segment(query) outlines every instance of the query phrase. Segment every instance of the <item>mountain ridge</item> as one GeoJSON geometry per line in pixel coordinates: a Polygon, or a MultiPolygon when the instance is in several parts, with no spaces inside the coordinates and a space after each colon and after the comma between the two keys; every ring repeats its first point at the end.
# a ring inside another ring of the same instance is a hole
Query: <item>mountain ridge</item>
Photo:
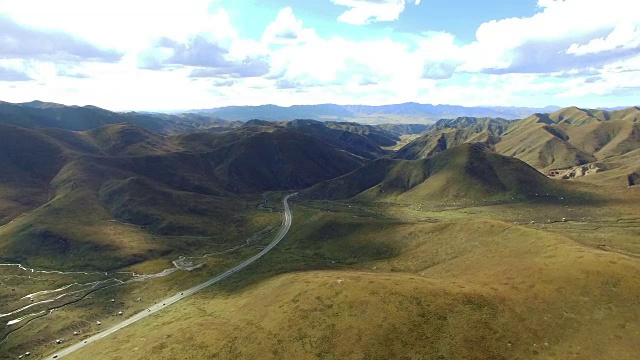
{"type": "Polygon", "coordinates": [[[301,192],[301,196],[316,199],[340,200],[353,198],[365,201],[383,201],[388,200],[404,202],[452,200],[463,201],[510,197],[531,198],[560,192],[552,181],[527,164],[515,158],[498,154],[485,144],[479,143],[464,143],[420,160],[379,159],[343,176],[317,184],[310,188],[301,192]]]}
{"type": "Polygon", "coordinates": [[[303,118],[350,121],[377,123],[385,122],[378,117],[395,117],[405,123],[417,119],[428,122],[434,122],[441,118],[466,116],[475,117],[501,117],[509,119],[516,119],[525,117],[535,112],[555,111],[561,108],[554,106],[550,106],[542,108],[526,107],[514,107],[488,106],[468,107],[456,105],[441,105],[423,104],[412,102],[376,106],[368,105],[345,105],[329,104],[307,105],[294,105],[286,107],[274,105],[244,106],[232,106],[208,109],[190,110],[190,112],[212,114],[228,120],[249,120],[257,118],[268,120],[293,120],[303,118]]]}

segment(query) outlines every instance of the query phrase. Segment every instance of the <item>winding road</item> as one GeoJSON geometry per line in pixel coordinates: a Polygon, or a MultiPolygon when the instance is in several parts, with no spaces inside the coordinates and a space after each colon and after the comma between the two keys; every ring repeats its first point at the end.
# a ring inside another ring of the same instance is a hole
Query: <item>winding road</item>
{"type": "Polygon", "coordinates": [[[248,266],[274,248],[286,235],[292,223],[292,215],[288,203],[288,199],[298,194],[296,193],[286,196],[283,200],[284,212],[284,216],[282,224],[274,239],[270,244],[257,254],[238,265],[207,281],[191,288],[183,291],[165,299],[137,314],[105,330],[78,343],[63,349],[45,358],[52,359],[59,359],[114,333],[119,330],[148,316],[157,312],[183,299],[196,293],[201,290],[226,278],[248,266]]]}

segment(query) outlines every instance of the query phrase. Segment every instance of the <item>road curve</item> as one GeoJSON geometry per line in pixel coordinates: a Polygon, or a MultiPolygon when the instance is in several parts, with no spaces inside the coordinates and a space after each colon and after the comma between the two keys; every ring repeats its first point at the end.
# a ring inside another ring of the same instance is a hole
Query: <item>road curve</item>
{"type": "Polygon", "coordinates": [[[274,239],[270,244],[257,254],[238,265],[213,278],[205,282],[183,291],[165,299],[137,314],[109,328],[78,343],[63,349],[49,356],[45,357],[47,359],[59,359],[112,334],[121,329],[163,309],[201,290],[226,278],[248,266],[274,248],[284,237],[287,233],[292,223],[292,215],[288,203],[288,199],[298,194],[294,193],[286,196],[283,200],[284,212],[284,216],[282,224],[274,239]]]}

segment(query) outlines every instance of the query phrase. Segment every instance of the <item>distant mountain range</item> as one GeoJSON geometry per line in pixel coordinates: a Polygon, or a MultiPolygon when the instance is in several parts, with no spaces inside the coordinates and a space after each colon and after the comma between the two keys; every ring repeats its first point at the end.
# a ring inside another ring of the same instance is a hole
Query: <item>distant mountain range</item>
{"type": "Polygon", "coordinates": [[[0,101],[0,124],[12,125],[30,129],[47,128],[57,128],[75,131],[82,131],[94,129],[103,126],[122,123],[129,123],[137,125],[154,132],[166,134],[181,133],[207,129],[214,131],[226,130],[241,125],[220,119],[213,115],[188,113],[172,114],[137,112],[114,112],[94,106],[70,106],[54,103],[38,101],[23,103],[12,103],[0,101]]]}
{"type": "Polygon", "coordinates": [[[375,124],[392,122],[405,123],[415,123],[434,122],[442,118],[454,118],[466,116],[473,117],[498,117],[506,119],[520,119],[538,112],[552,112],[561,109],[555,106],[550,106],[543,108],[517,107],[468,107],[453,105],[435,105],[414,103],[410,103],[376,106],[324,104],[316,105],[297,105],[289,107],[283,107],[275,105],[245,106],[233,106],[200,110],[194,110],[189,112],[204,114],[212,114],[222,119],[246,121],[254,119],[273,120],[281,121],[285,120],[306,119],[346,121],[352,121],[375,124]]]}
{"type": "MultiPolygon", "coordinates": [[[[411,124],[413,128],[385,129],[392,132],[409,133],[418,133],[427,129],[422,127],[443,119],[454,119],[463,117],[486,118],[498,118],[508,120],[523,119],[535,113],[551,113],[562,109],[556,106],[549,106],[542,108],[518,107],[468,107],[453,105],[437,105],[410,103],[376,106],[323,104],[317,105],[298,105],[287,107],[272,105],[248,106],[234,106],[167,113],[141,112],[114,112],[94,106],[70,106],[36,100],[24,103],[12,103],[0,101],[0,123],[14,125],[27,128],[61,128],[74,131],[82,131],[117,123],[131,123],[161,134],[172,134],[206,130],[216,132],[224,131],[239,127],[244,122],[252,120],[283,121],[306,119],[340,122],[355,122],[365,124],[392,126],[404,126],[411,124]]],[[[624,107],[601,109],[610,111],[624,109],[624,107]]]]}

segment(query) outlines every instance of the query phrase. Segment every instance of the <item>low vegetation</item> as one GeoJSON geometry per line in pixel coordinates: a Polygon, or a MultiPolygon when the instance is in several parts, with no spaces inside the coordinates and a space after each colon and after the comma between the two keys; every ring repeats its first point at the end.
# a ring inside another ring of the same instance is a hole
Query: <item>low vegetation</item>
{"type": "MultiPolygon", "coordinates": [[[[249,269],[167,311],[148,318],[76,354],[70,358],[102,357],[115,358],[134,355],[142,359],[183,357],[190,358],[401,358],[405,356],[420,358],[500,359],[523,358],[601,358],[634,359],[640,349],[636,340],[640,325],[639,249],[629,235],[638,235],[638,208],[614,205],[605,212],[589,203],[571,204],[557,200],[455,207],[441,205],[419,209],[413,205],[313,201],[295,206],[293,228],[283,243],[249,269]],[[594,237],[620,239],[603,248],[594,237]],[[585,236],[590,228],[593,236],[585,236]]],[[[610,199],[617,204],[620,195],[637,204],[640,199],[637,189],[622,189],[610,199]]]]}
{"type": "MultiPolygon", "coordinates": [[[[286,238],[264,257],[224,281],[74,353],[70,359],[138,359],[213,358],[378,359],[401,358],[452,359],[635,359],[640,351],[640,213],[638,107],[611,112],[570,108],[513,122],[500,119],[466,117],[440,121],[427,127],[407,125],[379,126],[305,120],[274,122],[259,120],[208,127],[218,121],[209,115],[182,115],[183,123],[169,115],[160,122],[158,115],[109,113],[102,109],[35,102],[21,105],[1,103],[0,111],[10,112],[0,129],[0,215],[0,264],[0,288],[0,320],[7,324],[0,333],[0,357],[15,358],[29,350],[35,358],[51,355],[69,343],[81,341],[173,294],[205,281],[260,251],[269,242],[280,222],[282,196],[296,190],[300,194],[292,203],[294,222],[286,238]],[[87,112],[94,115],[97,127],[76,129],[87,112]],[[547,177],[540,172],[560,168],[569,176],[547,177]],[[50,114],[68,114],[69,122],[58,121],[50,114]],[[116,123],[123,117],[134,119],[128,124],[116,123]],[[404,146],[398,145],[409,137],[416,138],[404,146]]],[[[410,103],[405,110],[426,110],[410,103]]],[[[329,106],[326,111],[347,111],[329,106]]]]}

